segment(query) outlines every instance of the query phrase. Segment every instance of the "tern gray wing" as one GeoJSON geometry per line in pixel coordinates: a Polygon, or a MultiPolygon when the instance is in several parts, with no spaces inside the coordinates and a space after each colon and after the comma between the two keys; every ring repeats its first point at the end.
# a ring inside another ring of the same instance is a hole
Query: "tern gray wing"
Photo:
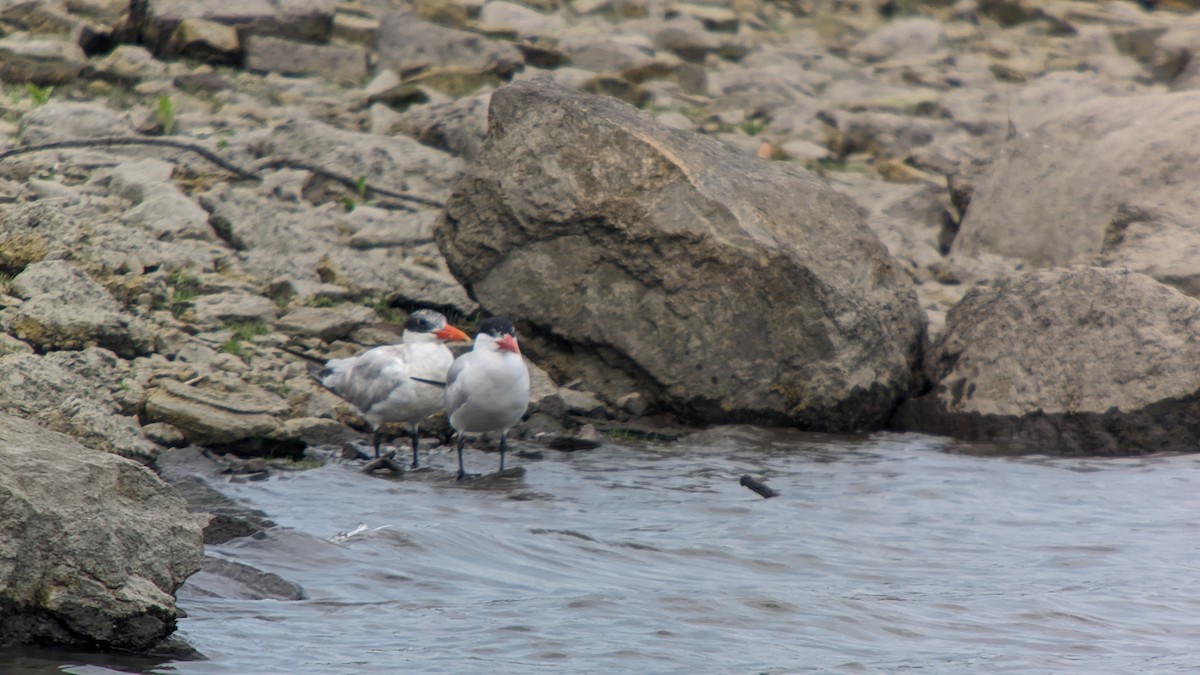
{"type": "Polygon", "coordinates": [[[399,347],[388,346],[374,349],[356,357],[330,360],[321,380],[322,384],[364,413],[370,412],[373,406],[387,399],[396,388],[405,384],[408,380],[406,367],[399,347]]]}
{"type": "Polygon", "coordinates": [[[468,389],[465,385],[464,373],[469,366],[471,353],[469,352],[454,361],[446,374],[445,395],[445,408],[447,417],[466,403],[468,396],[468,389]]]}

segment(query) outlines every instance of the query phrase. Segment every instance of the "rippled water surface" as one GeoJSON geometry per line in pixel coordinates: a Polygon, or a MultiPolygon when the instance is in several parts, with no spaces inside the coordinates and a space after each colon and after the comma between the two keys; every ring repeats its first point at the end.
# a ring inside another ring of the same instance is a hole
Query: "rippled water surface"
{"type": "MultiPolygon", "coordinates": [[[[513,462],[526,467],[524,477],[456,485],[439,473],[402,481],[365,477],[345,463],[222,488],[267,513],[280,525],[263,540],[246,539],[210,549],[212,555],[257,566],[302,585],[309,599],[294,601],[212,599],[182,588],[180,634],[209,660],[126,665],[124,669],[187,674],[447,672],[792,673],[796,672],[1063,673],[1197,672],[1200,668],[1200,456],[1092,460],[992,456],[940,439],[905,434],[850,438],[725,427],[669,445],[616,446],[513,462]],[[781,496],[765,500],[737,483],[745,472],[765,477],[781,496]],[[362,523],[370,530],[335,544],[329,539],[362,523]]],[[[95,663],[62,668],[73,673],[113,672],[114,665],[95,663]]],[[[434,452],[431,463],[449,470],[454,456],[434,452]]],[[[493,467],[496,457],[473,455],[472,468],[493,467]]]]}

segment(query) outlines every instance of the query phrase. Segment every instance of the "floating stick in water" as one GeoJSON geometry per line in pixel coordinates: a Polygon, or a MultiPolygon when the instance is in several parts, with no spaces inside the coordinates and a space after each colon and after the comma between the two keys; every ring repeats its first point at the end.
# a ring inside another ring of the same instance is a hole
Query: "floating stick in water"
{"type": "Polygon", "coordinates": [[[747,474],[742,476],[740,480],[740,484],[755,492],[765,498],[769,498],[778,496],[778,492],[747,474]]]}

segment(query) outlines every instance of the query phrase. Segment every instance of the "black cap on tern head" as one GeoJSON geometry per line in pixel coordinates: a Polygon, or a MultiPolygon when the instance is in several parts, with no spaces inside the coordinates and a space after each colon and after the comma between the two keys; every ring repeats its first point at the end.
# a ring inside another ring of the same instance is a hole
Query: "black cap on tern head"
{"type": "Polygon", "coordinates": [[[403,326],[404,330],[422,333],[428,333],[433,332],[445,326],[447,322],[444,315],[436,311],[428,309],[420,309],[409,314],[403,326]]]}
{"type": "Polygon", "coordinates": [[[479,325],[479,333],[485,333],[497,338],[507,334],[516,336],[516,331],[512,324],[507,318],[500,316],[495,316],[484,320],[479,325]]]}

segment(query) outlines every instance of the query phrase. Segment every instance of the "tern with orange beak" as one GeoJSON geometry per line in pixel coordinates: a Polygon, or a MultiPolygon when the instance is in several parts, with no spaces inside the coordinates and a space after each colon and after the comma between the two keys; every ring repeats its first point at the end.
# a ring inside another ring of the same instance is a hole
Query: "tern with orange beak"
{"type": "Polygon", "coordinates": [[[373,430],[373,444],[376,458],[380,457],[381,429],[387,423],[405,423],[409,427],[412,446],[412,468],[419,468],[419,423],[442,408],[444,398],[441,385],[455,359],[446,342],[470,342],[469,335],[449,324],[441,313],[426,308],[412,312],[406,319],[400,344],[377,347],[357,356],[326,361],[324,368],[313,374],[320,384],[356,407],[373,430]]]}
{"type": "Polygon", "coordinates": [[[472,351],[466,353],[457,358],[446,374],[445,407],[449,422],[458,434],[459,480],[467,478],[463,462],[463,450],[466,433],[500,432],[500,471],[504,470],[507,431],[522,418],[528,406],[530,394],[530,375],[520,351],[513,325],[504,317],[492,317],[481,322],[472,351]]]}

